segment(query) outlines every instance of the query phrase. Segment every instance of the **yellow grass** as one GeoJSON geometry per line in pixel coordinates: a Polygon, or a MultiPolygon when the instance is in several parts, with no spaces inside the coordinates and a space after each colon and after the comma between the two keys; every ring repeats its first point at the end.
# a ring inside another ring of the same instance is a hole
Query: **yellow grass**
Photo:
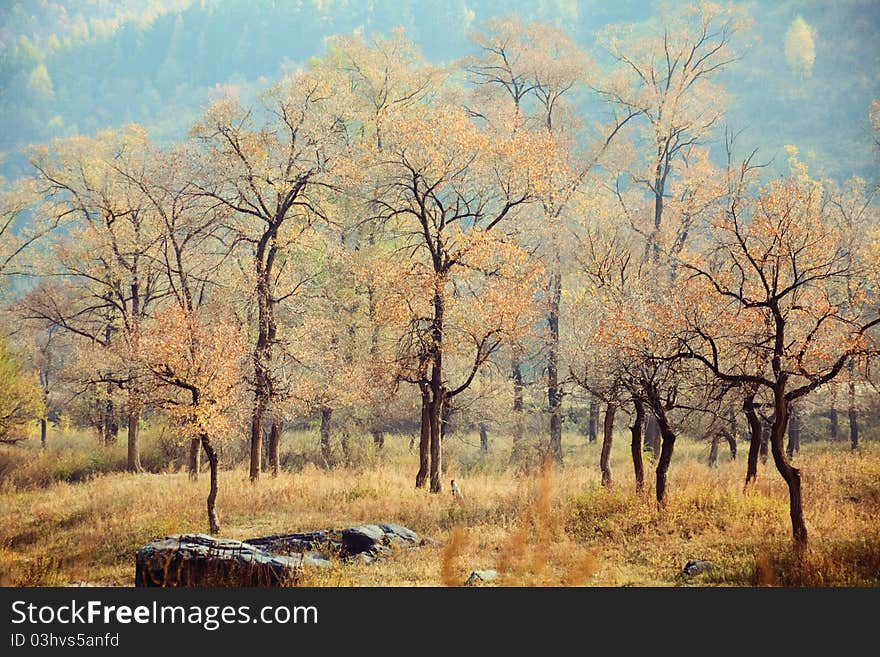
{"type": "MultiPolygon", "coordinates": [[[[462,505],[449,494],[435,495],[413,488],[417,455],[408,451],[409,437],[388,436],[382,456],[374,454],[367,438],[356,440],[357,463],[327,471],[310,463],[316,436],[304,433],[284,436],[290,470],[252,486],[243,467],[221,471],[218,507],[223,535],[235,539],[371,522],[397,522],[439,542],[419,549],[397,551],[384,561],[373,565],[340,565],[307,573],[304,584],[318,586],[432,586],[463,583],[472,569],[498,569],[498,585],[605,586],[727,585],[880,585],[880,448],[871,442],[859,454],[850,454],[843,445],[807,444],[795,464],[802,468],[810,547],[800,560],[791,551],[786,488],[770,462],[760,467],[756,487],[743,493],[744,458],[730,463],[723,452],[716,469],[706,467],[706,445],[683,441],[677,447],[670,474],[668,507],[660,512],[653,501],[651,468],[645,494],[635,495],[625,436],[618,436],[612,459],[615,487],[605,491],[599,484],[599,445],[587,445],[582,435],[565,435],[566,468],[522,474],[508,468],[509,443],[494,439],[489,457],[479,456],[476,435],[447,438],[448,467],[443,484],[455,477],[466,499],[462,505]],[[689,559],[711,559],[714,570],[690,579],[680,573],[689,559]]],[[[206,532],[207,475],[193,483],[181,472],[145,474],[107,473],[73,483],[39,475],[83,450],[82,438],[69,438],[76,450],[57,437],[53,449],[41,456],[32,445],[2,449],[0,464],[6,463],[0,490],[0,582],[6,585],[62,585],[80,581],[108,585],[132,584],[135,550],[155,537],[173,533],[206,532]]]]}

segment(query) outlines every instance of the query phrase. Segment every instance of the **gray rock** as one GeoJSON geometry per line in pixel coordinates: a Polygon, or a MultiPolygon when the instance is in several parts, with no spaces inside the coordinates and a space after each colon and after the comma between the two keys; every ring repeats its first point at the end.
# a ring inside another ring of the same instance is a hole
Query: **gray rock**
{"type": "Polygon", "coordinates": [[[345,557],[349,557],[364,553],[369,553],[377,544],[381,544],[386,534],[382,527],[378,525],[362,525],[342,530],[342,547],[341,556],[345,557]]]}
{"type": "Polygon", "coordinates": [[[489,569],[483,570],[472,571],[465,583],[466,586],[475,586],[480,584],[480,583],[493,581],[498,578],[498,573],[496,570],[489,569]]]}
{"type": "Polygon", "coordinates": [[[712,562],[704,560],[689,560],[684,567],[683,572],[686,575],[691,576],[695,576],[708,571],[714,567],[712,562]]]}
{"type": "Polygon", "coordinates": [[[154,540],[139,550],[136,555],[135,585],[141,587],[161,586],[170,587],[227,586],[252,586],[271,587],[295,584],[299,577],[303,564],[302,558],[272,554],[246,543],[229,539],[216,538],[202,534],[173,535],[154,540]]]}

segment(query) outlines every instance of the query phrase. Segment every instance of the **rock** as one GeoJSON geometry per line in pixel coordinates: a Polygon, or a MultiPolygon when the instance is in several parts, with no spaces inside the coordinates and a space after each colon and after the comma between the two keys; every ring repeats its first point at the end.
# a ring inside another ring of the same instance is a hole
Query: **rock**
{"type": "Polygon", "coordinates": [[[352,557],[364,553],[370,553],[376,545],[381,544],[386,535],[382,527],[377,525],[362,525],[355,527],[349,528],[342,530],[342,549],[341,556],[346,557],[352,557]]]}
{"type": "Polygon", "coordinates": [[[286,556],[273,554],[243,542],[197,534],[173,535],[154,540],[136,553],[135,585],[141,587],[162,586],[166,587],[229,586],[256,586],[267,587],[294,585],[298,579],[305,562],[304,555],[286,556]]]}
{"type": "Polygon", "coordinates": [[[482,570],[472,571],[465,583],[466,586],[475,586],[481,583],[496,580],[498,577],[498,572],[495,570],[488,569],[486,570],[482,570]]]}
{"type": "Polygon", "coordinates": [[[136,586],[281,586],[295,583],[303,568],[324,568],[332,566],[333,559],[369,564],[390,554],[393,548],[419,547],[429,542],[410,529],[396,524],[366,524],[339,530],[331,529],[251,538],[244,541],[216,538],[201,534],[175,535],[155,540],[138,551],[136,559],[136,586]]]}
{"type": "Polygon", "coordinates": [[[686,575],[691,576],[695,576],[708,571],[714,567],[712,562],[704,560],[689,560],[684,567],[683,572],[686,575]]]}

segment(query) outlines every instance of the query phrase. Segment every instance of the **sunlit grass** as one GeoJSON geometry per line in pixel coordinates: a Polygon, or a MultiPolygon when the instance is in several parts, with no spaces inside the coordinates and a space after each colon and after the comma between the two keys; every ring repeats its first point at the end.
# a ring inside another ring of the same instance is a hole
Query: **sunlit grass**
{"type": "MultiPolygon", "coordinates": [[[[317,466],[317,437],[308,431],[284,436],[284,470],[276,480],[266,474],[252,486],[242,465],[221,472],[218,505],[222,534],[235,539],[369,522],[397,522],[439,542],[418,549],[396,551],[388,560],[372,565],[343,565],[307,573],[303,583],[322,586],[431,586],[464,582],[471,570],[498,569],[498,585],[850,585],[880,585],[880,449],[871,442],[855,455],[840,445],[807,443],[795,463],[802,468],[810,548],[800,559],[791,552],[786,489],[771,463],[761,466],[756,486],[743,493],[745,460],[731,462],[723,452],[716,469],[706,466],[707,445],[681,441],[670,473],[669,504],[659,511],[652,497],[650,469],[645,492],[635,494],[626,441],[620,436],[613,452],[614,489],[599,486],[599,446],[578,435],[565,435],[566,468],[521,474],[509,467],[510,443],[494,436],[490,455],[480,456],[477,436],[452,434],[445,445],[448,465],[444,483],[454,476],[460,483],[467,502],[460,504],[447,492],[439,496],[413,488],[418,455],[409,451],[409,436],[388,436],[385,449],[377,454],[367,437],[353,441],[350,463],[329,471],[317,466]],[[690,579],[680,574],[688,559],[709,559],[715,566],[710,572],[690,579]]],[[[44,455],[30,445],[4,449],[0,536],[0,578],[5,585],[62,585],[79,581],[127,586],[133,582],[135,550],[155,537],[173,533],[206,532],[207,475],[192,483],[176,463],[164,473],[91,472],[65,481],[56,476],[59,468],[79,468],[93,450],[121,468],[120,445],[106,450],[87,436],[60,437],[44,455]]]]}

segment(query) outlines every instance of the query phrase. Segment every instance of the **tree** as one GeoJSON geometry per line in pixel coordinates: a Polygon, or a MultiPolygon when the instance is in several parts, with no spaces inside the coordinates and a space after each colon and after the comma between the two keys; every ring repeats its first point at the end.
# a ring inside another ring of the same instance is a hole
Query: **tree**
{"type": "Polygon", "coordinates": [[[284,285],[283,253],[310,229],[314,221],[325,216],[322,204],[333,182],[331,172],[336,159],[344,150],[347,139],[346,125],[341,117],[345,102],[337,84],[340,80],[320,71],[293,74],[262,95],[262,108],[246,109],[231,97],[216,101],[192,131],[203,146],[203,169],[196,184],[200,193],[222,205],[231,213],[228,227],[238,245],[246,249],[252,263],[251,276],[257,309],[253,355],[254,377],[254,397],[250,442],[250,479],[256,482],[261,469],[264,414],[276,398],[273,363],[278,338],[277,305],[293,292],[284,285]]]}
{"type": "Polygon", "coordinates": [[[600,92],[608,101],[644,118],[644,143],[650,145],[644,169],[631,173],[631,181],[646,190],[654,202],[648,232],[648,251],[656,262],[661,257],[659,240],[670,179],[676,167],[688,158],[691,149],[707,137],[723,115],[726,106],[723,90],[715,81],[720,72],[740,58],[733,45],[738,35],[748,29],[749,21],[742,8],[705,2],[698,5],[685,5],[674,13],[662,15],[658,24],[648,24],[645,30],[633,30],[631,26],[611,27],[606,36],[609,51],[620,66],[600,92]]]}
{"type": "Polygon", "coordinates": [[[32,162],[37,172],[43,195],[52,202],[58,220],[74,217],[78,219],[71,238],[55,247],[54,254],[58,269],[50,268],[44,273],[65,275],[77,288],[75,305],[58,304],[50,297],[28,306],[33,317],[53,324],[114,352],[117,368],[99,368],[92,380],[107,386],[105,441],[115,440],[116,423],[113,419],[112,388],[116,386],[126,390],[128,425],[128,470],[140,471],[138,432],[144,397],[138,368],[140,329],[152,305],[163,293],[151,253],[156,244],[156,228],[141,192],[122,171],[136,171],[145,165],[146,133],[136,125],[117,132],[105,131],[94,137],[73,137],[54,142],[52,149],[41,147],[34,149],[32,162]]]}
{"type": "Polygon", "coordinates": [[[28,375],[19,359],[12,354],[4,342],[0,340],[0,443],[16,442],[26,437],[24,430],[26,424],[43,416],[45,412],[45,407],[37,380],[28,375]]]}
{"type": "Polygon", "coordinates": [[[386,269],[401,276],[391,284],[387,299],[402,309],[399,378],[419,386],[422,396],[421,466],[415,482],[418,488],[425,485],[430,460],[430,491],[441,491],[440,420],[445,404],[469,387],[481,367],[506,338],[521,331],[527,320],[534,269],[530,269],[528,255],[503,234],[504,223],[534,196],[531,158],[540,152],[540,143],[531,143],[527,133],[496,132],[480,127],[465,110],[445,104],[425,105],[397,115],[382,151],[376,154],[376,176],[380,189],[377,220],[383,222],[394,237],[396,252],[409,254],[411,262],[386,269]],[[455,381],[450,378],[449,356],[462,358],[462,377],[455,381]]]}
{"type": "Polygon", "coordinates": [[[690,252],[682,265],[691,273],[694,299],[705,299],[686,314],[688,328],[682,335],[680,356],[700,363],[722,382],[765,391],[770,396],[771,422],[769,441],[775,465],[788,487],[793,538],[797,546],[805,546],[808,534],[804,522],[800,470],[790,465],[783,444],[792,412],[792,404],[837,377],[853,358],[870,352],[867,333],[880,319],[866,314],[864,287],[856,290],[857,304],[847,298],[845,281],[858,270],[847,258],[840,233],[822,215],[822,188],[811,181],[793,178],[772,181],[754,194],[748,193],[748,178],[754,170],[749,159],[729,178],[729,192],[721,210],[707,229],[707,249],[701,256],[690,252]]]}

